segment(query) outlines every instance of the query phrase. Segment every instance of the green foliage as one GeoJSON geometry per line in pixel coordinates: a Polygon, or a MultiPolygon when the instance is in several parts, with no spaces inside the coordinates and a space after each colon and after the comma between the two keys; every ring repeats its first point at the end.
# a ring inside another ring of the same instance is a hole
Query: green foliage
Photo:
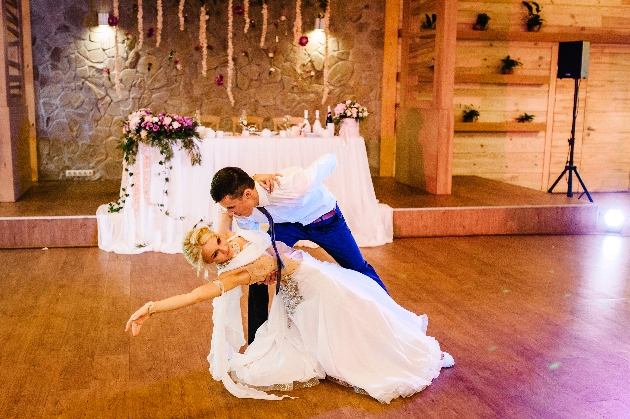
{"type": "Polygon", "coordinates": [[[422,28],[427,29],[435,29],[436,27],[437,14],[432,14],[430,17],[428,14],[425,14],[425,20],[422,25],[422,28]]]}
{"type": "Polygon", "coordinates": [[[511,73],[515,67],[522,66],[522,62],[512,59],[509,55],[505,58],[501,60],[503,64],[502,63],[501,69],[502,73],[507,74],[511,73]]]}
{"type": "Polygon", "coordinates": [[[462,116],[462,121],[465,122],[474,122],[480,115],[479,111],[471,104],[464,107],[464,110],[462,116]]]}
{"type": "Polygon", "coordinates": [[[532,1],[530,2],[526,1],[522,1],[522,3],[528,10],[528,14],[526,18],[526,24],[528,31],[532,31],[539,30],[542,25],[544,20],[540,14],[541,8],[538,3],[532,1]]]}
{"type": "Polygon", "coordinates": [[[536,116],[525,113],[521,114],[516,120],[521,123],[532,122],[536,116]]]}
{"type": "Polygon", "coordinates": [[[484,30],[486,29],[490,19],[491,19],[488,14],[484,13],[481,13],[477,15],[476,23],[473,25],[473,29],[476,30],[484,30]]]}

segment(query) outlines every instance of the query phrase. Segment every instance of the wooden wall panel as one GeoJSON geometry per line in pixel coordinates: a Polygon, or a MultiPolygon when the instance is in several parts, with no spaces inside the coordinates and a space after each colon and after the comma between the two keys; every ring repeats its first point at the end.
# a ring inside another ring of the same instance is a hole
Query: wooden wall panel
{"type": "MultiPolygon", "coordinates": [[[[543,164],[545,153],[545,131],[541,132],[496,132],[456,133],[454,140],[453,175],[476,175],[541,190],[543,179],[543,164]]],[[[480,113],[479,122],[512,122],[524,112],[535,116],[535,122],[547,122],[549,84],[497,84],[457,83],[455,87],[454,107],[456,120],[460,120],[464,106],[473,105],[480,113]]],[[[549,76],[552,66],[552,45],[548,43],[535,43],[500,41],[459,41],[457,48],[456,73],[477,74],[498,74],[502,59],[508,55],[512,58],[522,62],[524,66],[516,68],[515,75],[538,76],[549,76]]]]}
{"type": "Polygon", "coordinates": [[[584,129],[581,154],[581,174],[589,190],[604,191],[628,190],[630,186],[630,88],[627,81],[630,77],[630,47],[592,45],[589,73],[589,81],[585,106],[584,129]]]}
{"type": "MultiPolygon", "coordinates": [[[[558,41],[581,39],[591,40],[589,77],[580,81],[575,136],[574,161],[590,192],[627,191],[630,185],[630,57],[630,0],[559,0],[551,4],[540,2],[545,23],[539,34],[525,33],[524,22],[527,10],[520,0],[459,0],[457,7],[458,38],[455,51],[454,119],[459,122],[464,105],[472,105],[480,111],[479,122],[510,122],[523,113],[535,115],[535,122],[544,124],[545,132],[455,132],[453,148],[453,175],[476,175],[542,190],[546,190],[559,176],[567,162],[573,117],[574,79],[556,79],[558,41]],[[497,80],[478,76],[498,74],[501,59],[508,55],[524,63],[514,73],[528,80],[519,84],[515,79],[497,80]],[[471,29],[478,13],[490,14],[490,31],[481,36],[471,29]],[[467,83],[457,82],[457,75],[466,76],[467,83]]],[[[419,107],[430,108],[434,76],[429,67],[433,39],[422,34],[427,31],[419,30],[410,51],[413,55],[406,81],[415,84],[415,89],[408,89],[407,99],[419,107]]],[[[421,24],[425,13],[431,13],[431,2],[412,2],[417,25],[421,24]]],[[[555,188],[554,192],[566,192],[566,176],[555,188]]],[[[575,192],[579,192],[579,182],[574,182],[575,192]]]]}

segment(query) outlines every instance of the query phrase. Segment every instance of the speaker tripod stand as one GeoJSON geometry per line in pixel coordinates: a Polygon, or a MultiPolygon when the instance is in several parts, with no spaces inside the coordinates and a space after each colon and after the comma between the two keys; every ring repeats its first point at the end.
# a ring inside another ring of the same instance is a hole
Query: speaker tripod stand
{"type": "Polygon", "coordinates": [[[578,90],[579,87],[578,78],[575,78],[573,112],[573,116],[571,133],[571,137],[568,141],[569,145],[569,160],[563,171],[549,189],[547,193],[552,193],[554,188],[568,171],[568,184],[567,197],[573,197],[573,189],[572,191],[573,184],[572,175],[575,174],[590,202],[594,202],[593,201],[583,181],[580,176],[576,166],[574,164],[575,129],[577,114],[578,90]]]}

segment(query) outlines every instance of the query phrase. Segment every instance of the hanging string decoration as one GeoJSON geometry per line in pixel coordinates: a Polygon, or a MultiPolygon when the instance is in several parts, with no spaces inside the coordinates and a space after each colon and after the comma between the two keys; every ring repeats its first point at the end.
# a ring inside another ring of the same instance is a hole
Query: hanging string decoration
{"type": "Polygon", "coordinates": [[[228,68],[227,85],[226,89],[231,105],[234,106],[234,98],[232,92],[232,83],[234,66],[233,59],[233,0],[228,0],[228,51],[227,49],[228,57],[228,68]]]}
{"type": "Polygon", "coordinates": [[[244,31],[245,35],[247,33],[250,26],[249,11],[249,0],[244,0],[243,9],[245,22],[244,31]]]}
{"type": "Polygon", "coordinates": [[[262,11],[262,28],[260,44],[260,48],[264,48],[265,41],[267,29],[268,19],[268,13],[267,2],[263,0],[262,11]]]}
{"type": "Polygon", "coordinates": [[[324,16],[325,34],[325,52],[324,57],[323,80],[324,90],[323,92],[322,105],[324,105],[330,90],[329,81],[329,71],[330,61],[329,57],[330,51],[330,36],[331,2],[333,0],[328,0],[327,5],[324,16]]]}
{"type": "Polygon", "coordinates": [[[159,47],[161,42],[161,35],[163,23],[163,15],[162,0],[157,0],[157,26],[156,43],[156,47],[159,47]]]}
{"type": "Polygon", "coordinates": [[[179,3],[178,11],[179,23],[180,31],[183,31],[185,22],[184,15],[183,11],[184,9],[185,0],[180,0],[179,3]]]}
{"type": "Polygon", "coordinates": [[[143,44],[143,39],[144,35],[143,28],[143,9],[142,0],[138,0],[138,5],[137,3],[138,9],[137,15],[138,27],[138,33],[139,31],[138,40],[138,48],[141,49],[143,44]]]}
{"type": "Polygon", "coordinates": [[[116,18],[116,24],[114,27],[115,38],[114,36],[115,44],[115,53],[114,60],[115,58],[114,68],[115,90],[119,98],[121,97],[121,91],[119,77],[119,60],[118,62],[119,54],[118,31],[117,25],[119,16],[119,0],[113,0],[113,14],[116,18]]]}
{"type": "Polygon", "coordinates": [[[207,77],[207,47],[206,24],[207,17],[205,5],[200,8],[199,38],[199,44],[202,51],[202,73],[203,77],[207,77]]]}
{"type": "Polygon", "coordinates": [[[296,0],[296,15],[293,30],[293,44],[297,46],[296,72],[299,74],[301,71],[300,67],[302,66],[300,61],[301,57],[302,46],[300,42],[302,27],[301,0],[296,0]]]}

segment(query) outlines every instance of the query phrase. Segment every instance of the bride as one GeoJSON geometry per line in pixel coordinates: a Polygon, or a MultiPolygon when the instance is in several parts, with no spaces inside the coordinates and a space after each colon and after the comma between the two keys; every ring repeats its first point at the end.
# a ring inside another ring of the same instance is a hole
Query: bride
{"type": "Polygon", "coordinates": [[[269,390],[287,390],[315,385],[325,377],[386,403],[399,396],[407,397],[424,389],[440,372],[440,368],[454,365],[453,357],[441,350],[437,341],[426,334],[427,316],[414,314],[399,306],[377,283],[357,272],[315,259],[307,253],[278,244],[284,263],[280,291],[273,300],[268,321],[259,328],[253,341],[242,354],[237,352],[245,343],[240,311],[241,285],[264,282],[268,273],[276,269],[276,260],[269,236],[265,232],[244,230],[218,235],[205,226],[189,231],[183,243],[183,252],[189,262],[207,277],[209,263],[217,263],[218,277],[188,293],[145,304],[130,317],[126,327],[135,337],[151,315],[184,307],[213,298],[213,328],[211,348],[208,358],[213,379],[222,381],[230,393],[238,397],[277,400],[286,397],[265,393],[269,390]]]}

